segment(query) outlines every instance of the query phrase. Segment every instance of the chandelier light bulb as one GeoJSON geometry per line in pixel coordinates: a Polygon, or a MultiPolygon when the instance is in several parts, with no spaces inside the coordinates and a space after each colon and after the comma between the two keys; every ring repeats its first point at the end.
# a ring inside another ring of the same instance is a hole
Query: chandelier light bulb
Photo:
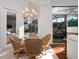
{"type": "Polygon", "coordinates": [[[38,13],[34,12],[35,15],[38,15],[36,14],[38,13]]]}
{"type": "Polygon", "coordinates": [[[25,13],[24,9],[22,12],[23,13],[25,13]]]}
{"type": "Polygon", "coordinates": [[[26,7],[25,11],[28,11],[28,8],[26,7]]]}
{"type": "Polygon", "coordinates": [[[33,14],[31,14],[31,17],[33,17],[33,14]]]}
{"type": "Polygon", "coordinates": [[[28,16],[27,12],[25,15],[28,16]]]}
{"type": "Polygon", "coordinates": [[[35,9],[32,9],[33,14],[35,11],[35,9]]]}

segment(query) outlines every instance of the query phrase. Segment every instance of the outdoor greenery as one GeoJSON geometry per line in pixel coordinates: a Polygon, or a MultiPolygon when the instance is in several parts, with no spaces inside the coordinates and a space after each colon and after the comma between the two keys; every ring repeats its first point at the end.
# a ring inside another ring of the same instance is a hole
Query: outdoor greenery
{"type": "Polygon", "coordinates": [[[78,25],[78,19],[75,19],[73,18],[69,20],[68,23],[68,27],[77,27],[78,25]]]}
{"type": "Polygon", "coordinates": [[[29,24],[27,23],[28,21],[24,23],[28,25],[28,28],[24,27],[24,32],[27,33],[33,32],[38,33],[38,23],[37,18],[36,20],[32,20],[32,23],[29,24]]]}

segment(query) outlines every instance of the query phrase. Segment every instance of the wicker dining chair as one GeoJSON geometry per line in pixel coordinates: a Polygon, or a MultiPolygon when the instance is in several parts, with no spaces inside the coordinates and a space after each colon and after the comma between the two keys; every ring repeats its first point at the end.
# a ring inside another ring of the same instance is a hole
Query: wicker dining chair
{"type": "Polygon", "coordinates": [[[24,47],[22,46],[20,41],[18,39],[18,42],[15,38],[11,37],[10,36],[10,40],[12,44],[14,50],[14,54],[17,55],[17,59],[19,59],[20,54],[24,53],[25,51],[24,47]]]}
{"type": "Polygon", "coordinates": [[[29,32],[29,36],[36,36],[36,33],[35,32],[31,32],[30,34],[29,32]]]}
{"type": "Polygon", "coordinates": [[[33,59],[31,58],[36,59],[36,56],[40,55],[42,52],[42,41],[39,39],[30,39],[32,40],[28,39],[26,41],[25,39],[26,50],[27,48],[27,53],[29,57],[29,59],[33,59]]]}
{"type": "Polygon", "coordinates": [[[36,33],[35,32],[31,32],[30,34],[29,32],[29,38],[32,38],[37,39],[38,37],[36,33]]]}
{"type": "Polygon", "coordinates": [[[49,46],[48,43],[51,38],[51,34],[47,34],[47,36],[46,34],[44,38],[42,38],[42,46],[45,53],[46,55],[46,50],[47,50],[49,46]]]}
{"type": "Polygon", "coordinates": [[[13,39],[19,42],[21,42],[21,39],[15,35],[10,36],[14,38],[13,39]]]}

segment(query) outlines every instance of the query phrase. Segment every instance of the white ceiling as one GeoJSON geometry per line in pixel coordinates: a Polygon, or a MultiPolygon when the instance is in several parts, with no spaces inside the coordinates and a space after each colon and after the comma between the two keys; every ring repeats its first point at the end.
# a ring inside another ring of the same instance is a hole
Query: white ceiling
{"type": "Polygon", "coordinates": [[[39,5],[44,4],[50,4],[50,6],[78,6],[78,0],[17,0],[19,1],[24,4],[25,4],[26,7],[28,4],[29,3],[33,4],[32,5],[32,6],[40,8],[39,7],[39,5]]]}
{"type": "Polygon", "coordinates": [[[77,6],[78,4],[78,0],[51,0],[52,7],[53,6],[77,6]]]}
{"type": "Polygon", "coordinates": [[[25,1],[27,3],[31,3],[36,5],[45,4],[49,3],[50,4],[53,6],[69,6],[78,5],[78,0],[22,0],[25,1]]]}
{"type": "Polygon", "coordinates": [[[78,14],[78,7],[53,7],[52,10],[52,14],[78,14]]]}
{"type": "Polygon", "coordinates": [[[23,0],[29,3],[38,4],[49,3],[51,1],[49,0],[23,0]]]}

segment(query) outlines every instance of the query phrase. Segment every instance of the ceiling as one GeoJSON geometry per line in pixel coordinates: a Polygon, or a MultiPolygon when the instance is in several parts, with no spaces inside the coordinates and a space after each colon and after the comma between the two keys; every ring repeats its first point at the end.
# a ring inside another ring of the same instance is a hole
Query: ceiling
{"type": "Polygon", "coordinates": [[[49,0],[23,0],[29,3],[38,4],[49,3],[51,1],[49,0]]]}
{"type": "Polygon", "coordinates": [[[48,4],[48,3],[52,5],[53,6],[69,6],[78,5],[78,0],[22,0],[20,1],[25,1],[27,3],[31,3],[37,5],[44,4],[48,4]]]}
{"type": "Polygon", "coordinates": [[[76,6],[72,6],[74,7],[53,7],[52,10],[52,14],[78,14],[78,7],[76,6]]]}

